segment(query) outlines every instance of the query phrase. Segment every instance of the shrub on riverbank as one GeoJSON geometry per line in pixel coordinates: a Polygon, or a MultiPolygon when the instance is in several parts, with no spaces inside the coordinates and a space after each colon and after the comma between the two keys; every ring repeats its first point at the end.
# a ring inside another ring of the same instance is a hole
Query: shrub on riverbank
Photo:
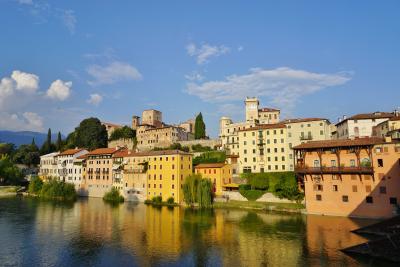
{"type": "Polygon", "coordinates": [[[33,177],[30,182],[28,188],[28,193],[33,194],[39,194],[41,190],[43,185],[43,182],[39,177],[35,176],[37,177],[33,177]]]}
{"type": "Polygon", "coordinates": [[[57,179],[52,179],[47,182],[43,182],[39,177],[33,177],[29,184],[28,193],[36,196],[43,199],[52,199],[70,201],[76,200],[77,196],[74,185],[56,180],[57,179]]]}
{"type": "Polygon", "coordinates": [[[124,202],[124,197],[120,195],[120,193],[118,189],[114,187],[112,187],[112,189],[103,196],[103,200],[107,202],[117,204],[115,203],[120,203],[124,202]]]}
{"type": "Polygon", "coordinates": [[[45,199],[55,199],[59,200],[72,201],[76,200],[77,196],[74,185],[72,184],[67,183],[55,180],[51,180],[48,182],[43,183],[42,187],[39,194],[39,197],[45,199]]]}

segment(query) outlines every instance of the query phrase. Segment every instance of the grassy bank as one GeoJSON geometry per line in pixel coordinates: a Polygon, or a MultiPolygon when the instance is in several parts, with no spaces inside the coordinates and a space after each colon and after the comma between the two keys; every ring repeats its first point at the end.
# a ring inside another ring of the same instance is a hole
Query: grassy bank
{"type": "Polygon", "coordinates": [[[4,194],[15,193],[22,187],[20,186],[0,186],[0,194],[4,194]]]}
{"type": "Polygon", "coordinates": [[[306,207],[302,204],[292,203],[271,203],[267,202],[245,201],[238,201],[232,200],[228,202],[216,202],[213,204],[214,208],[231,208],[242,209],[265,210],[272,211],[291,212],[300,213],[306,207]]]}
{"type": "Polygon", "coordinates": [[[146,200],[145,199],[144,204],[148,205],[157,206],[166,206],[171,207],[178,206],[178,204],[174,202],[174,198],[170,197],[166,202],[163,202],[161,197],[159,196],[155,196],[157,197],[154,197],[150,200],[146,200]]]}

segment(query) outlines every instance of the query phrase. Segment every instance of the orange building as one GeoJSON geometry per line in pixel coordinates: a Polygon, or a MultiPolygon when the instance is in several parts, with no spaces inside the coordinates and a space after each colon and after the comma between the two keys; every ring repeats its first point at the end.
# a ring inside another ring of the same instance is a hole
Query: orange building
{"type": "Polygon", "coordinates": [[[222,196],[223,191],[223,187],[226,185],[231,184],[232,180],[232,169],[230,165],[229,164],[221,163],[203,163],[205,164],[200,164],[195,167],[195,172],[196,174],[200,174],[203,178],[207,178],[210,179],[213,184],[215,193],[218,196],[222,196]]]}
{"type": "Polygon", "coordinates": [[[103,197],[106,192],[110,191],[113,185],[113,174],[112,170],[113,166],[113,160],[112,155],[121,150],[121,148],[100,148],[94,150],[87,154],[86,167],[86,187],[87,195],[91,197],[103,197]]]}
{"type": "Polygon", "coordinates": [[[295,171],[301,185],[305,192],[307,213],[329,215],[373,218],[390,217],[397,213],[400,196],[400,142],[394,142],[390,139],[384,140],[380,138],[361,138],[355,139],[317,141],[305,143],[294,147],[296,167],[295,171]]]}

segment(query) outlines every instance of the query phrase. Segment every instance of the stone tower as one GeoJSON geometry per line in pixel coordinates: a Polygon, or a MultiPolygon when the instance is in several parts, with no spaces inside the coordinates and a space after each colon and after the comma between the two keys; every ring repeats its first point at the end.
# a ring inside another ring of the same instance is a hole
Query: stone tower
{"type": "Polygon", "coordinates": [[[246,122],[254,122],[254,121],[259,119],[258,112],[259,106],[259,102],[257,98],[255,97],[252,98],[246,97],[245,103],[246,117],[246,122]]]}

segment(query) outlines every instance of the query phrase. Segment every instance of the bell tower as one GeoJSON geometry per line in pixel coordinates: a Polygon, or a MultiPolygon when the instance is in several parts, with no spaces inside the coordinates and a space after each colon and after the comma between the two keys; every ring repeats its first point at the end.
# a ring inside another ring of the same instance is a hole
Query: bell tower
{"type": "Polygon", "coordinates": [[[259,103],[258,99],[255,97],[252,98],[246,97],[245,103],[246,115],[246,122],[254,122],[254,121],[259,119],[258,113],[259,103]]]}

